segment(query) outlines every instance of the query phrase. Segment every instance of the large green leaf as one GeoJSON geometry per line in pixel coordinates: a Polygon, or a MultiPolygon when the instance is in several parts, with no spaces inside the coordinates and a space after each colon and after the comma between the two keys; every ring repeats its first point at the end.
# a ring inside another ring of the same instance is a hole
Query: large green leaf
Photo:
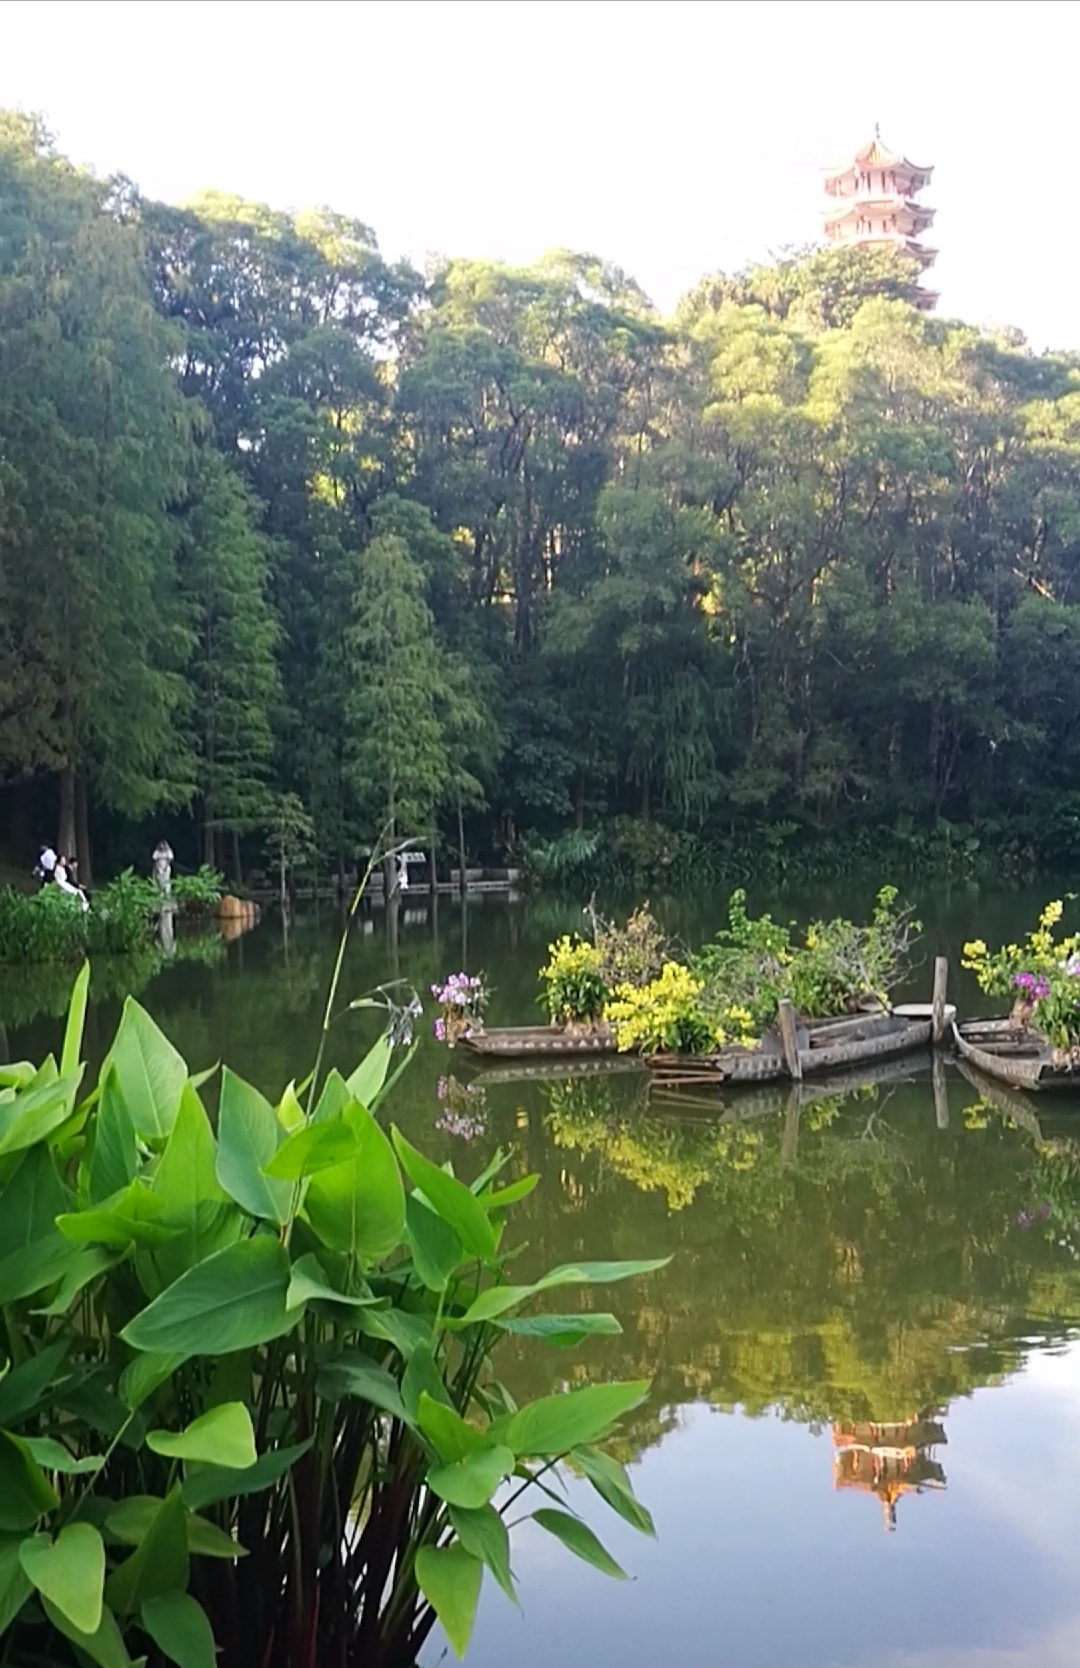
{"type": "Polygon", "coordinates": [[[655,1529],[651,1515],[637,1498],[625,1468],[609,1454],[595,1448],[585,1447],[572,1449],[571,1460],[583,1473],[603,1500],[621,1517],[641,1532],[653,1536],[655,1529]]]}
{"type": "Polygon", "coordinates": [[[509,1448],[501,1445],[485,1446],[450,1464],[437,1466],[429,1470],[426,1480],[429,1488],[449,1504],[469,1508],[476,1508],[488,1503],[500,1484],[514,1470],[515,1458],[509,1448]]]}
{"type": "Polygon", "coordinates": [[[390,1342],[405,1360],[410,1360],[416,1351],[433,1348],[434,1338],[430,1320],[424,1314],[414,1314],[396,1307],[382,1309],[375,1307],[358,1311],[354,1323],[357,1330],[368,1336],[390,1342]]]}
{"type": "Polygon", "coordinates": [[[443,1370],[432,1344],[425,1343],[417,1346],[408,1357],[401,1384],[402,1398],[414,1421],[418,1418],[421,1399],[425,1395],[433,1401],[449,1408],[453,1406],[452,1398],[446,1384],[443,1370]]]}
{"type": "MultiPolygon", "coordinates": [[[[107,1539],[137,1547],[148,1532],[151,1523],[163,1503],[160,1497],[144,1496],[128,1496],[108,1512],[103,1525],[107,1539]]],[[[227,1533],[206,1519],[187,1509],[185,1515],[185,1530],[189,1553],[221,1559],[234,1560],[247,1555],[245,1549],[227,1533]]]]}
{"type": "Polygon", "coordinates": [[[55,1379],[64,1371],[64,1365],[72,1341],[71,1337],[65,1337],[47,1345],[0,1378],[0,1427],[13,1425],[48,1399],[55,1379]]]}
{"type": "Polygon", "coordinates": [[[145,1536],[130,1556],[113,1571],[106,1584],[106,1597],[111,1608],[124,1616],[136,1613],[145,1600],[165,1592],[185,1589],[188,1581],[189,1564],[184,1504],[179,1489],[175,1487],[160,1504],[150,1522],[145,1536]]]}
{"type": "Polygon", "coordinates": [[[504,1209],[530,1195],[538,1184],[540,1178],[538,1173],[533,1173],[503,1187],[496,1189],[486,1189],[480,1193],[479,1197],[488,1210],[504,1209]]]}
{"type": "Polygon", "coordinates": [[[493,1320],[525,1302],[536,1294],[536,1285],[505,1285],[493,1286],[480,1292],[464,1314],[446,1323],[453,1329],[462,1329],[471,1325],[493,1320]]]}
{"type": "Polygon", "coordinates": [[[318,1123],[311,1122],[298,1129],[287,1138],[263,1166],[264,1175],[268,1180],[292,1183],[346,1161],[354,1155],[357,1145],[356,1134],[341,1113],[337,1112],[334,1117],[318,1123]]]}
{"type": "Polygon", "coordinates": [[[444,1548],[423,1546],[416,1556],[415,1569],[420,1590],[435,1612],[456,1655],[463,1658],[472,1632],[483,1574],[483,1563],[462,1545],[454,1544],[444,1548]]]}
{"type": "Polygon", "coordinates": [[[338,1319],[350,1309],[368,1307],[379,1302],[367,1288],[360,1294],[344,1293],[332,1285],[321,1263],[314,1253],[307,1253],[293,1262],[287,1297],[287,1306],[291,1310],[306,1304],[320,1304],[326,1306],[325,1312],[338,1319]]]}
{"type": "Polygon", "coordinates": [[[83,1034],[90,982],[90,962],[84,962],[74,982],[70,999],[60,1060],[60,1074],[66,1076],[75,1072],[80,1064],[83,1034]]]}
{"type": "Polygon", "coordinates": [[[389,1141],[368,1110],[353,1102],[341,1115],[355,1136],[354,1154],[349,1160],[311,1176],[304,1202],[304,1215],[322,1244],[367,1263],[385,1257],[401,1243],[405,1222],[405,1196],[399,1168],[389,1141]]]}
{"type": "Polygon", "coordinates": [[[19,1555],[24,1536],[20,1533],[12,1534],[0,1534],[0,1639],[2,1639],[9,1625],[19,1612],[33,1589],[22,1568],[19,1555]]]}
{"type": "Polygon", "coordinates": [[[285,1139],[285,1133],[269,1102],[254,1088],[227,1068],[223,1070],[218,1119],[217,1178],[229,1196],[253,1216],[281,1224],[287,1220],[293,1187],[287,1180],[276,1180],[263,1174],[263,1166],[271,1160],[285,1139]]]}
{"type": "Polygon", "coordinates": [[[532,1316],[496,1320],[494,1324],[501,1330],[521,1336],[539,1338],[561,1347],[571,1347],[592,1336],[613,1336],[621,1334],[623,1329],[617,1318],[609,1313],[597,1312],[586,1312],[575,1314],[558,1314],[548,1313],[532,1316]]]}
{"type": "Polygon", "coordinates": [[[655,1259],[585,1263],[561,1265],[550,1271],[535,1283],[535,1290],[540,1291],[567,1284],[608,1284],[657,1271],[670,1263],[671,1257],[655,1259]]]}
{"type": "Polygon", "coordinates": [[[161,1284],[168,1285],[193,1266],[238,1239],[244,1227],[243,1215],[217,1180],[217,1147],[206,1112],[196,1092],[185,1082],[175,1120],[151,1184],[152,1194],[161,1207],[161,1223],[175,1232],[154,1254],[153,1263],[161,1284]]]}
{"type": "Polygon", "coordinates": [[[424,1391],[418,1397],[417,1423],[442,1462],[455,1462],[489,1446],[485,1436],[465,1421],[455,1409],[424,1391]]]}
{"type": "Polygon", "coordinates": [[[59,1232],[55,1231],[0,1259],[0,1306],[34,1295],[59,1281],[67,1272],[80,1252],[59,1232]]]}
{"type": "Polygon", "coordinates": [[[317,1383],[318,1394],[328,1400],[335,1401],[349,1395],[366,1402],[406,1424],[412,1423],[396,1380],[384,1369],[357,1357],[342,1357],[327,1364],[319,1375],[317,1383]]]}
{"type": "Polygon", "coordinates": [[[57,1288],[48,1304],[35,1308],[33,1312],[48,1317],[58,1316],[66,1314],[74,1300],[85,1288],[123,1260],[124,1254],[121,1250],[87,1246],[78,1251],[68,1265],[57,1288]]]}
{"type": "Polygon", "coordinates": [[[158,1246],[180,1234],[183,1226],[166,1221],[165,1205],[141,1179],[132,1181],[118,1193],[83,1211],[62,1213],[57,1218],[57,1227],[64,1237],[76,1244],[97,1244],[122,1249],[131,1245],[158,1246]]]}
{"type": "Polygon", "coordinates": [[[497,1234],[484,1207],[466,1186],[419,1153],[395,1126],[392,1132],[394,1146],[406,1174],[434,1211],[450,1225],[465,1248],[478,1258],[489,1261],[494,1256],[497,1245],[497,1234]]]}
{"type": "Polygon", "coordinates": [[[463,1247],[452,1227],[414,1192],[406,1199],[406,1226],[414,1266],[420,1279],[429,1290],[444,1291],[451,1275],[464,1259],[463,1247]]]}
{"type": "Polygon", "coordinates": [[[567,1392],[538,1399],[492,1424],[489,1433],[492,1440],[503,1442],[518,1456],[558,1456],[576,1447],[593,1443],[606,1433],[617,1419],[647,1399],[649,1380],[583,1386],[567,1392]]]}
{"type": "Polygon", "coordinates": [[[182,1668],[216,1668],[216,1655],[214,1639],[208,1619],[200,1604],[185,1592],[169,1592],[147,1600],[142,1604],[141,1617],[145,1629],[164,1656],[182,1668]]]}
{"type": "Polygon", "coordinates": [[[57,1507],[58,1497],[47,1477],[23,1443],[10,1433],[0,1431],[0,1531],[32,1529],[42,1516],[57,1507]]]}
{"type": "Polygon", "coordinates": [[[43,1141],[70,1118],[82,1073],[82,1066],[70,1075],[27,1089],[10,1102],[0,1103],[0,1157],[25,1150],[43,1141]]]}
{"type": "Polygon", "coordinates": [[[71,1454],[70,1450],[54,1438],[21,1436],[20,1440],[31,1457],[46,1471],[66,1475],[87,1475],[96,1473],[104,1465],[104,1457],[97,1453],[79,1458],[71,1454]]]}
{"type": "Polygon", "coordinates": [[[242,1470],[254,1466],[258,1459],[252,1422],[247,1407],[239,1402],[226,1402],[214,1407],[190,1423],[179,1434],[153,1429],[147,1434],[146,1443],[152,1451],[169,1458],[242,1470]]]}
{"type": "Polygon", "coordinates": [[[89,1204],[96,1204],[123,1190],[137,1175],[138,1155],[135,1128],[117,1080],[115,1068],[110,1066],[100,1078],[100,1096],[93,1123],[88,1155],[83,1168],[84,1196],[89,1204]]]}
{"type": "MultiPolygon", "coordinates": [[[[52,1153],[44,1146],[37,1146],[12,1162],[10,1172],[0,1189],[0,1268],[5,1259],[54,1234],[55,1217],[69,1206],[69,1197],[57,1170],[52,1153]]],[[[7,1296],[1,1296],[0,1302],[11,1301],[7,1296]]]]}
{"type": "Polygon", "coordinates": [[[176,1117],[188,1075],[186,1063],[145,1010],[130,995],[125,1001],[120,1024],[103,1070],[111,1063],[115,1068],[118,1088],[137,1132],[147,1139],[160,1142],[168,1136],[176,1117]]]}
{"type": "Polygon", "coordinates": [[[133,1411],[171,1377],[188,1357],[179,1353],[150,1353],[138,1354],[121,1373],[119,1384],[120,1396],[125,1406],[133,1411]]]}
{"type": "Polygon", "coordinates": [[[327,1077],[319,1096],[312,1118],[312,1123],[319,1123],[333,1119],[354,1099],[343,1077],[336,1068],[332,1068],[327,1077]]]}
{"type": "Polygon", "coordinates": [[[265,1453],[259,1459],[255,1466],[243,1471],[207,1466],[192,1469],[185,1478],[182,1489],[184,1503],[194,1511],[221,1501],[261,1492],[282,1477],[312,1445],[309,1439],[299,1444],[265,1453]]]}
{"type": "Polygon", "coordinates": [[[120,1335],[134,1349],[163,1353],[181,1353],[191,1356],[216,1355],[247,1348],[284,1335],[296,1325],[301,1311],[288,1311],[286,1300],[290,1272],[288,1255],[276,1239],[262,1234],[225,1247],[183,1275],[130,1322],[120,1335]]]}
{"type": "Polygon", "coordinates": [[[480,1558],[493,1575],[501,1588],[516,1605],[519,1601],[513,1582],[513,1576],[510,1564],[509,1537],[504,1519],[490,1503],[478,1508],[449,1507],[449,1515],[452,1526],[465,1549],[474,1556],[480,1558]]]}
{"type": "Polygon", "coordinates": [[[393,1045],[388,1033],[383,1033],[346,1080],[349,1096],[370,1111],[377,1103],[386,1080],[393,1053],[393,1045]]]}
{"type": "Polygon", "coordinates": [[[47,1617],[59,1631],[102,1668],[134,1668],[115,1617],[107,1605],[103,1610],[99,1626],[93,1634],[83,1633],[48,1600],[43,1598],[43,1607],[47,1617]]]}
{"type": "Polygon", "coordinates": [[[98,1530],[89,1524],[80,1522],[66,1525],[53,1542],[48,1536],[39,1535],[24,1541],[20,1550],[20,1559],[24,1572],[35,1588],[80,1632],[93,1636],[101,1624],[105,1573],[105,1547],[98,1530]]]}
{"type": "Polygon", "coordinates": [[[579,1558],[617,1579],[625,1579],[625,1572],[608,1553],[591,1529],[578,1518],[554,1508],[541,1508],[532,1513],[533,1520],[555,1537],[579,1558]]]}

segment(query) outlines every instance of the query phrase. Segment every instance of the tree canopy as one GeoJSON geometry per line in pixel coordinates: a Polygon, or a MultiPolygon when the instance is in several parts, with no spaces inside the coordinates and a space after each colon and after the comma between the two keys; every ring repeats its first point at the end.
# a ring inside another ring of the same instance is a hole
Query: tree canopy
{"type": "Polygon", "coordinates": [[[787,841],[922,837],[943,829],[1062,857],[1080,854],[1080,358],[1031,352],[1013,332],[994,337],[912,307],[909,263],[889,251],[800,250],[740,274],[707,276],[665,320],[628,276],[595,257],[557,250],[529,268],[455,259],[425,276],[381,256],[372,230],[329,209],[292,214],[215,193],[176,209],[72,168],[36,122],[0,116],[0,784],[0,816],[28,789],[65,846],[98,830],[119,850],[151,811],[196,855],[259,854],[285,795],[295,795],[327,859],[342,865],[389,815],[409,835],[470,821],[470,846],[491,855],[635,819],[637,844],[787,841]]]}

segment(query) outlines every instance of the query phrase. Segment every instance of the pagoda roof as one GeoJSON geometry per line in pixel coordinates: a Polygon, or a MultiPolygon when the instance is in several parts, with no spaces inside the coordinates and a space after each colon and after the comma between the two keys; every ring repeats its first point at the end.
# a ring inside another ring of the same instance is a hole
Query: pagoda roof
{"type": "Polygon", "coordinates": [[[928,227],[936,216],[936,209],[903,197],[855,197],[840,199],[835,207],[831,206],[824,211],[824,218],[828,224],[838,224],[853,218],[865,218],[875,212],[883,213],[906,214],[928,227]]]}
{"type": "Polygon", "coordinates": [[[902,154],[891,150],[876,132],[872,139],[857,150],[851,161],[823,169],[826,178],[839,178],[854,170],[869,167],[882,167],[923,177],[924,181],[929,181],[933,171],[932,166],[917,165],[902,154]]]}

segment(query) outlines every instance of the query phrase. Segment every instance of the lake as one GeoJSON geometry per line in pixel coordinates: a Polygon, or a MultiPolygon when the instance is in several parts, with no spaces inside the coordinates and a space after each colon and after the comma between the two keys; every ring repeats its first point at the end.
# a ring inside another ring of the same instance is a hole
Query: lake
{"type": "MultiPolygon", "coordinates": [[[[1080,1102],[989,1099],[950,1065],[935,1084],[928,1060],[902,1061],[877,1084],[797,1103],[780,1085],[702,1104],[655,1096],[632,1070],[510,1081],[436,1045],[427,1025],[416,1057],[387,1110],[428,1153],[470,1174],[499,1142],[543,1180],[514,1216],[523,1277],[562,1261],[671,1255],[665,1270],[602,1294],[625,1331],[566,1353],[509,1342],[500,1366],[515,1395],[536,1395],[591,1378],[650,1377],[651,1400],[626,1420],[616,1446],[657,1523],[655,1542],[635,1534],[569,1479],[568,1492],[633,1579],[616,1583],[578,1562],[531,1523],[513,1536],[522,1612],[486,1585],[467,1668],[650,1667],[667,1657],[684,1668],[1070,1668],[1080,1652],[1080,1584],[1076,1581],[1080,1430],[1080,1102]]],[[[271,1095],[310,1066],[338,929],[333,911],[302,916],[286,937],[275,914],[213,959],[181,960],[154,974],[139,996],[196,1069],[222,1058],[271,1095]]],[[[344,998],[395,977],[420,989],[460,966],[486,971],[494,988],[490,1024],[534,1018],[535,975],[551,936],[580,924],[579,905],[547,899],[440,902],[436,919],[420,897],[405,904],[393,933],[382,912],[356,924],[346,960],[344,998]]],[[[1057,886],[1022,892],[946,891],[918,899],[927,952],[952,956],[952,998],[970,1011],[979,999],[956,968],[964,937],[1019,937],[1057,886]]],[[[0,980],[0,1045],[16,1058],[58,1046],[56,981],[0,980]]],[[[697,944],[718,925],[723,900],[697,897],[656,906],[668,929],[697,944]]],[[[870,890],[749,901],[785,917],[867,909],[870,890]]],[[[362,1010],[335,1023],[331,1059],[351,1066],[377,1022],[362,1010]]],[[[118,992],[91,1005],[88,1047],[100,1057],[120,1009],[118,992]]],[[[929,963],[914,971],[907,996],[929,999],[929,963]]],[[[445,1647],[433,1635],[424,1665],[438,1662],[445,1647]]]]}

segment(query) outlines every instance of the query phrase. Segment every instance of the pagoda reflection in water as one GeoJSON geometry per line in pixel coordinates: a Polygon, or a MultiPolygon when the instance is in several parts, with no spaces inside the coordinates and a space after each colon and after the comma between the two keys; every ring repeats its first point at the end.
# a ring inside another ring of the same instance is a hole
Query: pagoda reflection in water
{"type": "Polygon", "coordinates": [[[938,1409],[930,1409],[919,1415],[898,1423],[837,1422],[832,1425],[834,1487],[860,1489],[874,1494],[881,1501],[886,1531],[896,1530],[896,1505],[900,1495],[946,1488],[945,1472],[932,1451],[948,1442],[938,1409]]]}

